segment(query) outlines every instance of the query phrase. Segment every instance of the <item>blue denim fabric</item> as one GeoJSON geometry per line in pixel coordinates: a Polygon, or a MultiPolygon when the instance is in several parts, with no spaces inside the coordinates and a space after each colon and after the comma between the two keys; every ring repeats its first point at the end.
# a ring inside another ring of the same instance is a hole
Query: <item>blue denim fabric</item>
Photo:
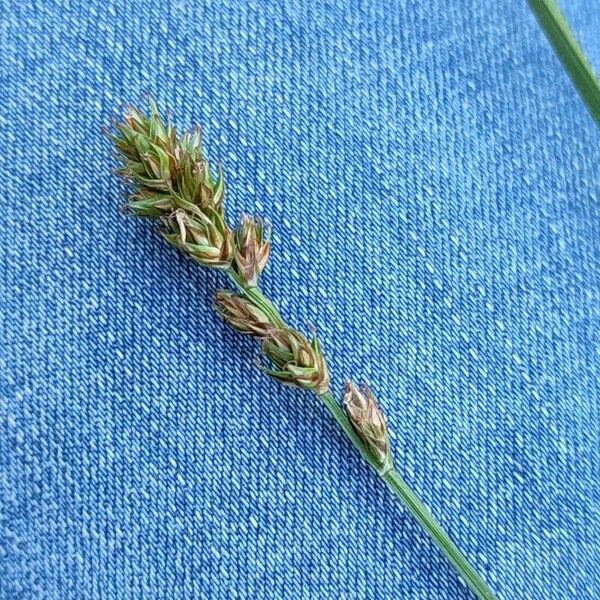
{"type": "Polygon", "coordinates": [[[242,211],[261,213],[274,224],[274,248],[263,286],[294,325],[316,324],[330,365],[336,394],[345,376],[369,382],[386,410],[398,468],[502,599],[588,599],[600,597],[600,130],[594,125],[525,2],[490,3],[396,0],[358,1],[0,0],[0,170],[2,175],[0,249],[0,595],[1,599],[466,599],[471,597],[446,560],[357,455],[313,396],[277,385],[255,370],[256,346],[228,329],[211,311],[212,296],[224,279],[185,260],[156,236],[151,223],[119,215],[123,189],[111,172],[114,162],[99,128],[149,89],[181,126],[203,123],[208,156],[225,164],[231,222],[242,211]]]}

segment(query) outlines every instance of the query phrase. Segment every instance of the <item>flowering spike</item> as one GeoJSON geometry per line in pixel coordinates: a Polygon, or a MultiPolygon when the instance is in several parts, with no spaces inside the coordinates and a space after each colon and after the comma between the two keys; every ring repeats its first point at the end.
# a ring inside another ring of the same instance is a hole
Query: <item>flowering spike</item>
{"type": "Polygon", "coordinates": [[[149,98],[150,116],[146,115],[131,106],[127,109],[123,122],[114,124],[115,133],[108,134],[119,153],[122,165],[118,172],[135,189],[129,199],[128,208],[136,215],[159,219],[164,228],[163,232],[164,238],[204,266],[222,269],[229,268],[234,256],[234,236],[225,222],[223,208],[223,175],[220,167],[217,182],[213,185],[208,164],[202,155],[200,129],[196,128],[178,137],[169,120],[166,124],[160,118],[155,101],[149,98]]]}
{"type": "Polygon", "coordinates": [[[312,390],[322,395],[329,389],[329,376],[326,364],[318,343],[309,343],[306,338],[296,331],[286,328],[272,328],[264,339],[262,346],[262,353],[275,365],[273,369],[262,366],[262,370],[272,377],[290,385],[312,390]]]}
{"type": "Polygon", "coordinates": [[[270,225],[263,220],[254,218],[243,214],[235,232],[236,250],[234,260],[234,265],[237,273],[248,286],[256,286],[260,274],[266,265],[270,251],[270,225]]]}
{"type": "Polygon", "coordinates": [[[224,290],[219,290],[216,295],[215,307],[220,316],[224,319],[227,324],[241,333],[263,338],[268,334],[272,326],[266,314],[258,307],[243,296],[224,290]]]}
{"type": "Polygon", "coordinates": [[[359,390],[350,380],[345,381],[344,406],[351,424],[357,434],[363,441],[379,465],[381,469],[389,470],[393,465],[388,437],[388,432],[385,418],[369,388],[365,385],[359,390]]]}

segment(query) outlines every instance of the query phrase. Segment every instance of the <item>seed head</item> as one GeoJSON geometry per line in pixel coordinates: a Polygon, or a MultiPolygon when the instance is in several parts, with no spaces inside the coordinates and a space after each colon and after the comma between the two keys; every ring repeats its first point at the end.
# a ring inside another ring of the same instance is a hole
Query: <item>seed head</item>
{"type": "Polygon", "coordinates": [[[355,431],[365,444],[378,463],[380,467],[391,467],[392,461],[388,435],[387,425],[383,414],[370,390],[366,385],[359,389],[348,379],[345,384],[344,405],[347,415],[355,431]]]}
{"type": "Polygon", "coordinates": [[[238,274],[249,286],[256,286],[260,274],[266,265],[270,250],[270,225],[263,220],[254,218],[247,215],[242,215],[240,222],[235,232],[235,242],[236,248],[234,260],[235,269],[238,274]]]}
{"type": "Polygon", "coordinates": [[[322,354],[318,340],[315,335],[310,343],[299,333],[288,328],[272,328],[264,339],[261,350],[264,356],[269,359],[275,368],[261,367],[264,372],[285,384],[313,390],[319,394],[325,393],[329,386],[329,375],[325,360],[322,354]]]}
{"type": "Polygon", "coordinates": [[[272,326],[267,316],[257,307],[251,302],[241,295],[225,290],[219,290],[216,295],[216,300],[215,307],[220,316],[233,328],[239,332],[261,338],[263,338],[271,331],[272,326]]]}
{"type": "Polygon", "coordinates": [[[222,214],[223,210],[224,183],[222,170],[219,166],[217,180],[212,177],[209,166],[202,154],[200,128],[195,128],[178,136],[170,120],[163,122],[154,101],[150,99],[150,114],[146,115],[134,107],[127,108],[122,122],[114,122],[114,132],[108,134],[116,149],[122,165],[118,172],[133,189],[128,204],[129,210],[136,215],[156,218],[165,217],[184,203],[204,209],[210,208],[222,214]]]}

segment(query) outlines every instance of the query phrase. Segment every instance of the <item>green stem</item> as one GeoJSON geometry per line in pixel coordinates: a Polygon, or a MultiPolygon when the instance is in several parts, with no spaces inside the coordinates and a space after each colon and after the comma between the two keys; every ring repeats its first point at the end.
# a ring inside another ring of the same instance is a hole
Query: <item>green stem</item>
{"type": "Polygon", "coordinates": [[[444,531],[420,500],[409,487],[394,467],[382,473],[378,464],[355,432],[346,415],[329,391],[323,394],[318,395],[335,420],[368,464],[375,469],[399,500],[404,504],[449,560],[471,589],[481,600],[495,600],[495,596],[458,548],[444,531]]]}
{"type": "Polygon", "coordinates": [[[415,518],[436,543],[439,548],[446,556],[474,593],[482,600],[495,600],[495,596],[483,580],[476,572],[465,557],[406,483],[396,469],[393,469],[382,477],[388,486],[410,511],[415,518]]]}
{"type": "Polygon", "coordinates": [[[550,42],[554,47],[556,53],[596,122],[600,125],[600,84],[560,10],[555,0],[529,0],[530,6],[550,42]]]}

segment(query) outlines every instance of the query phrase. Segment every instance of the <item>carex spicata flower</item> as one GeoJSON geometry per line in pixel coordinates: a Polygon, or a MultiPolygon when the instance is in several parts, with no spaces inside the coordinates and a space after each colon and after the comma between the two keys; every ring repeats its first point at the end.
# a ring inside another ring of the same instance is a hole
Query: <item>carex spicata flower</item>
{"type": "Polygon", "coordinates": [[[223,269],[228,268],[233,259],[234,237],[226,223],[224,215],[224,182],[222,169],[219,167],[216,179],[212,176],[209,165],[202,155],[200,128],[178,135],[170,120],[165,123],[161,120],[155,102],[150,98],[150,115],[146,115],[132,107],[127,108],[123,122],[114,124],[115,133],[109,135],[119,153],[122,165],[118,172],[133,189],[127,207],[133,214],[158,219],[164,227],[162,233],[165,239],[204,266],[223,269]]]}
{"type": "Polygon", "coordinates": [[[360,390],[351,381],[347,380],[345,384],[344,398],[343,402],[349,420],[354,430],[367,447],[380,468],[391,468],[392,460],[386,421],[384,416],[368,386],[364,385],[360,390]]]}
{"type": "Polygon", "coordinates": [[[219,290],[216,295],[215,307],[219,315],[224,319],[226,323],[239,332],[261,338],[264,338],[272,328],[272,326],[266,314],[257,306],[241,295],[225,290],[219,290]]]}
{"type": "Polygon", "coordinates": [[[239,277],[249,286],[255,286],[261,273],[265,267],[268,260],[270,249],[270,225],[265,221],[243,214],[235,232],[235,243],[234,268],[239,277]]]}
{"type": "Polygon", "coordinates": [[[181,208],[176,210],[167,217],[162,219],[165,230],[161,232],[165,240],[177,247],[195,261],[204,266],[221,269],[227,269],[230,265],[233,255],[233,235],[225,223],[222,215],[210,208],[203,211],[197,209],[188,211],[181,208]]]}
{"type": "Polygon", "coordinates": [[[260,366],[262,370],[272,377],[286,384],[312,390],[320,394],[327,392],[329,385],[329,376],[327,366],[318,341],[314,334],[310,344],[306,338],[297,331],[284,327],[271,329],[263,341],[261,350],[263,354],[273,364],[274,368],[260,366]]]}

